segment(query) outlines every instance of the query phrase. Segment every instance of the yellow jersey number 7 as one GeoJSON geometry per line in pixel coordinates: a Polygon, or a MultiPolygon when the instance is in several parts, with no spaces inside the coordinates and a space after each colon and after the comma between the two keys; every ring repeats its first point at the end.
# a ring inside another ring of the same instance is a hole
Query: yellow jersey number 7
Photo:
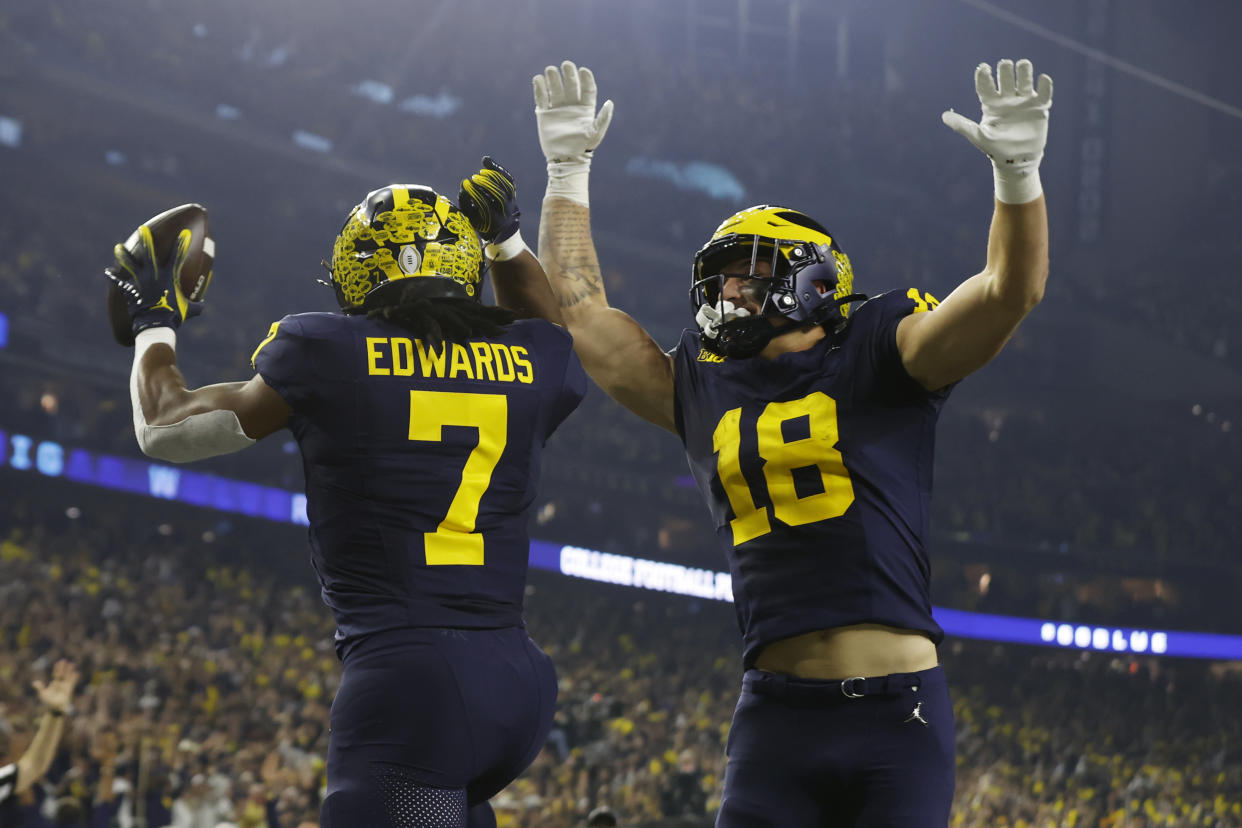
{"type": "Polygon", "coordinates": [[[410,390],[409,440],[442,442],[442,427],[447,426],[475,427],[478,432],[478,443],[467,457],[459,484],[445,516],[434,533],[424,533],[424,548],[427,565],[484,565],[484,537],[475,531],[481,499],[490,484],[493,473],[507,443],[507,396],[496,394],[410,390]]]}
{"type": "MultiPolygon", "coordinates": [[[[791,527],[842,516],[854,501],[854,489],[840,451],[836,447],[839,438],[836,401],[822,392],[815,392],[805,397],[791,401],[767,403],[756,421],[757,452],[761,460],[764,480],[775,517],[791,527]],[[793,470],[812,466],[820,475],[822,487],[820,492],[799,497],[795,487],[793,470]],[[806,416],[810,435],[801,439],[785,441],[782,428],[784,422],[806,416]]],[[[713,449],[718,455],[717,472],[735,517],[730,521],[734,547],[771,532],[768,507],[759,507],[740,467],[741,407],[726,411],[713,432],[713,449]]]]}

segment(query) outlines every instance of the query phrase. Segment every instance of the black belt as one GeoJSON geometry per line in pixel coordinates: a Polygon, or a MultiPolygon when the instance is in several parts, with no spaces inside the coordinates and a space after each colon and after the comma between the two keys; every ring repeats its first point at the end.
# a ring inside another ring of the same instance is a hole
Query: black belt
{"type": "Polygon", "coordinates": [[[924,680],[920,673],[906,673],[872,677],[853,677],[842,679],[806,679],[788,675],[757,670],[747,670],[744,676],[744,684],[753,692],[762,695],[823,703],[833,701],[864,698],[870,696],[896,696],[906,690],[919,688],[924,680]]]}

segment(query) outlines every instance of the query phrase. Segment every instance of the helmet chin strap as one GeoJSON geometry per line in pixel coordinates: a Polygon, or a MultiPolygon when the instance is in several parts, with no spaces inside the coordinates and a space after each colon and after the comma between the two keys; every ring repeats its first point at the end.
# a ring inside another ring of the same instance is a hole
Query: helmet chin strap
{"type": "Polygon", "coordinates": [[[758,354],[777,332],[765,317],[752,315],[748,309],[736,306],[729,300],[721,299],[717,305],[705,304],[701,305],[696,315],[696,322],[700,329],[702,346],[707,350],[720,356],[744,358],[758,354]]]}
{"type": "Polygon", "coordinates": [[[702,332],[709,338],[714,338],[720,326],[735,319],[751,316],[750,311],[743,307],[736,307],[730,300],[721,300],[718,306],[704,303],[700,307],[695,317],[697,324],[702,332]]]}
{"type": "Polygon", "coordinates": [[[704,333],[701,337],[702,346],[707,350],[720,356],[741,359],[745,359],[758,355],[772,339],[782,332],[772,325],[768,317],[758,316],[749,316],[731,320],[718,326],[713,337],[704,333]]]}
{"type": "Polygon", "coordinates": [[[844,323],[848,322],[848,317],[840,317],[837,313],[840,307],[859,301],[864,302],[869,299],[865,294],[851,294],[834,300],[832,305],[826,304],[818,307],[806,324],[811,325],[822,325],[829,334],[833,333],[841,329],[844,323]]]}

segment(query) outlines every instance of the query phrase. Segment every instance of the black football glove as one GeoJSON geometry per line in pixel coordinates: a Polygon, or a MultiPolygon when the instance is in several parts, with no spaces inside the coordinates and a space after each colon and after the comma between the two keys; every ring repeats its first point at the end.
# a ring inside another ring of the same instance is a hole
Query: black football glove
{"type": "Polygon", "coordinates": [[[180,278],[192,235],[189,229],[182,230],[174,247],[164,262],[156,261],[155,244],[150,230],[145,224],[138,228],[139,241],[138,250],[133,253],[123,244],[114,245],[115,264],[105,269],[105,275],[125,296],[134,336],[143,330],[154,327],[169,327],[176,330],[185,319],[201,314],[203,302],[191,302],[181,289],[180,278]]]}
{"type": "Polygon", "coordinates": [[[518,232],[520,213],[516,198],[516,187],[512,175],[488,156],[482,158],[483,169],[462,181],[458,197],[458,205],[484,241],[490,244],[501,243],[518,232]]]}

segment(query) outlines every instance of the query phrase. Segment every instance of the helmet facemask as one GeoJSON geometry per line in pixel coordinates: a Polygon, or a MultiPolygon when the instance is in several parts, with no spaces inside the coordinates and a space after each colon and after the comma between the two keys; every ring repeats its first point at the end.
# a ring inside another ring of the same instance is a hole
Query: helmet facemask
{"type": "Polygon", "coordinates": [[[777,268],[780,264],[779,249],[771,244],[765,249],[756,236],[752,243],[730,240],[696,262],[696,277],[691,286],[692,307],[697,307],[695,318],[702,334],[703,347],[718,355],[745,358],[759,353],[778,331],[767,317],[777,268]],[[735,295],[739,302],[725,298],[727,284],[733,279],[740,280],[735,295]],[[749,246],[749,264],[744,269],[734,267],[731,273],[723,272],[730,266],[744,260],[749,246]],[[770,264],[765,276],[759,266],[761,252],[765,253],[763,260],[770,264]]]}

